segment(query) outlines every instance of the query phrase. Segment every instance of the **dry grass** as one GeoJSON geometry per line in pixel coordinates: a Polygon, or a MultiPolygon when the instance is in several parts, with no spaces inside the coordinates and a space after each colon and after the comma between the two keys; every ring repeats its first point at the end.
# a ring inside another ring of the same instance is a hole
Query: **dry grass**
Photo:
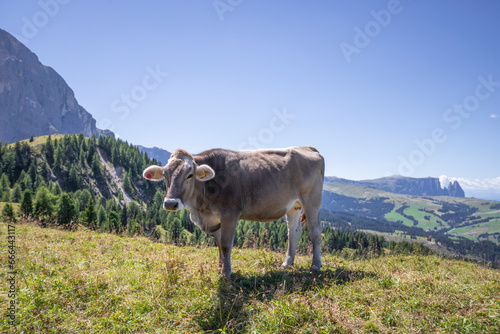
{"type": "Polygon", "coordinates": [[[229,281],[219,278],[216,270],[217,250],[212,248],[179,247],[154,243],[144,238],[127,238],[87,231],[71,232],[41,228],[28,224],[16,224],[17,294],[16,326],[9,326],[6,309],[10,300],[7,295],[7,225],[0,223],[0,247],[2,262],[0,305],[3,313],[0,332],[24,333],[89,333],[98,332],[131,333],[255,332],[260,333],[354,333],[387,332],[496,333],[500,327],[500,272],[469,263],[432,256],[401,256],[349,261],[325,255],[322,273],[313,275],[307,271],[311,257],[299,257],[295,269],[285,270],[278,269],[284,255],[263,250],[233,250],[233,278],[229,281]]]}

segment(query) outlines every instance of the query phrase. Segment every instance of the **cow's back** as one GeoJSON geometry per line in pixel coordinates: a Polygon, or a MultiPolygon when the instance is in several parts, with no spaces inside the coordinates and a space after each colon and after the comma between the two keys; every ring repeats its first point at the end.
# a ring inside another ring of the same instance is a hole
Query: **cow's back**
{"type": "Polygon", "coordinates": [[[216,176],[211,184],[204,185],[209,192],[216,190],[217,194],[213,199],[215,205],[220,211],[234,208],[241,211],[241,218],[262,221],[279,219],[301,195],[309,193],[322,186],[324,174],[324,159],[314,147],[305,146],[282,149],[269,149],[245,151],[211,150],[196,156],[197,163],[206,163],[214,169],[216,176]]]}

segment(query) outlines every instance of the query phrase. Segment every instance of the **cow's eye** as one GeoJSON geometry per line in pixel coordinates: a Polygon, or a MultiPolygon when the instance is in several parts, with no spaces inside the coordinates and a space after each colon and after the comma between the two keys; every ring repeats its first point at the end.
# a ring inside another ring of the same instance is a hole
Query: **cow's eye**
{"type": "Polygon", "coordinates": [[[186,179],[189,179],[193,177],[193,174],[189,174],[186,179]]]}

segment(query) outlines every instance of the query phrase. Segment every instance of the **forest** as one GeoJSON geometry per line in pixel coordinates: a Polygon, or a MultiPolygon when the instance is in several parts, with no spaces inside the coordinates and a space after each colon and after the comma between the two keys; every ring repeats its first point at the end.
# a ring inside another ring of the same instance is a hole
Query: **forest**
{"type": "MultiPolygon", "coordinates": [[[[0,144],[0,202],[4,203],[1,216],[12,221],[23,219],[32,221],[42,226],[56,226],[71,230],[79,227],[131,237],[141,234],[162,242],[180,245],[214,245],[213,237],[203,232],[189,220],[189,211],[170,212],[162,209],[162,202],[165,192],[165,186],[162,182],[154,183],[145,181],[142,177],[142,170],[147,166],[159,163],[129,143],[112,137],[86,138],[81,134],[48,136],[45,141],[33,138],[13,144],[0,144]]],[[[346,213],[322,210],[323,228],[323,251],[346,256],[380,256],[386,253],[410,253],[427,254],[432,252],[420,243],[386,241],[383,237],[365,234],[356,231],[369,226],[371,230],[385,229],[391,231],[404,229],[411,235],[425,235],[422,229],[402,226],[398,223],[390,223],[346,213]]],[[[236,247],[282,250],[287,248],[287,223],[283,218],[272,223],[245,221],[238,222],[234,243],[236,247]]],[[[299,252],[307,252],[310,247],[306,228],[299,242],[299,252]]],[[[488,244],[488,261],[498,262],[500,250],[488,244]]],[[[457,251],[468,252],[478,252],[481,244],[461,244],[457,251]]],[[[383,201],[379,199],[366,204],[375,212],[379,212],[383,201]]],[[[441,243],[450,242],[450,247],[454,246],[453,242],[441,236],[441,243]]]]}

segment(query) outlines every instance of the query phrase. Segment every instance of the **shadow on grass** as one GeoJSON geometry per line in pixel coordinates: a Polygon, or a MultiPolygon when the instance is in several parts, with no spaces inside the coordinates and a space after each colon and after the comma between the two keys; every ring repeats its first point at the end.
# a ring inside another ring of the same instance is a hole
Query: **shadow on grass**
{"type": "Polygon", "coordinates": [[[220,278],[218,284],[218,293],[213,306],[208,309],[196,319],[202,330],[209,332],[241,333],[245,331],[249,318],[249,314],[247,308],[252,300],[265,302],[284,295],[298,292],[303,293],[318,288],[326,288],[330,286],[347,284],[367,278],[377,277],[374,273],[337,268],[338,269],[325,269],[320,272],[312,272],[306,269],[292,269],[272,270],[262,275],[243,275],[239,272],[233,273],[230,280],[220,278]]]}

